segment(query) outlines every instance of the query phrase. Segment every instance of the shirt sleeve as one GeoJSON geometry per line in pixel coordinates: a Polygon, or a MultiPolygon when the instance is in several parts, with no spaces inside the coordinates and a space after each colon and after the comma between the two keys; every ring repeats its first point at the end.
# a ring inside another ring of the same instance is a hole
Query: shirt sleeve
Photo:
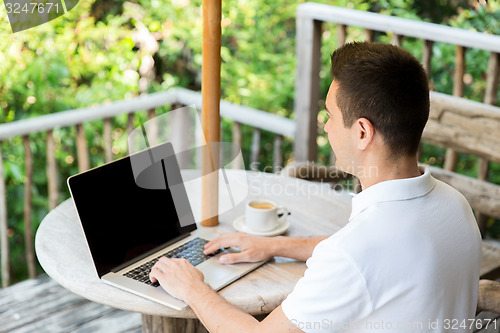
{"type": "Polygon", "coordinates": [[[299,280],[291,294],[282,302],[282,310],[291,323],[305,332],[339,332],[353,328],[357,320],[367,316],[372,312],[372,304],[366,286],[366,282],[352,258],[336,247],[326,246],[320,243],[316,248],[312,256],[307,262],[308,267],[303,277],[299,280]]]}

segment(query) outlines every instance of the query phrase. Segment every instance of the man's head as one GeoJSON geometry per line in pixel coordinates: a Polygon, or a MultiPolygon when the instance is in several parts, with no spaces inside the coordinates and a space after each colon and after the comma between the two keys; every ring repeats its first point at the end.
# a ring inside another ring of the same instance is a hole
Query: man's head
{"type": "MultiPolygon", "coordinates": [[[[327,110],[338,107],[341,113],[345,130],[351,129],[355,123],[361,130],[360,138],[365,127],[381,137],[391,157],[396,158],[415,155],[417,151],[423,130],[429,115],[429,94],[427,77],[421,65],[409,52],[390,44],[370,43],[350,43],[336,50],[331,57],[333,82],[327,97],[327,110]]],[[[336,154],[335,139],[329,137],[330,141],[336,154]]]]}

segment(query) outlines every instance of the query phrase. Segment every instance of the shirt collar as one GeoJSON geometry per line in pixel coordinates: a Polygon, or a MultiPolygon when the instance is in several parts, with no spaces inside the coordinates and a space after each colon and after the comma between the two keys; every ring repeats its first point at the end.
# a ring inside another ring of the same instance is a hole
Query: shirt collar
{"type": "Polygon", "coordinates": [[[349,220],[351,220],[360,213],[371,205],[376,203],[394,201],[407,200],[423,196],[430,192],[434,188],[436,181],[432,176],[428,167],[420,165],[419,170],[424,174],[416,177],[384,181],[371,186],[353,197],[351,214],[349,220]]]}

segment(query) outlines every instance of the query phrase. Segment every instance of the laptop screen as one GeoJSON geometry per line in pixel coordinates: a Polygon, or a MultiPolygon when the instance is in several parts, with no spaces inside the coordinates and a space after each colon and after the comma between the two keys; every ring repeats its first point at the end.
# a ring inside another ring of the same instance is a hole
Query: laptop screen
{"type": "MultiPolygon", "coordinates": [[[[165,151],[165,158],[151,164],[149,168],[150,174],[150,179],[156,179],[160,184],[168,184],[152,189],[137,185],[137,179],[134,175],[130,156],[107,164],[69,178],[68,183],[99,277],[135,258],[143,256],[152,250],[197,228],[191,213],[192,224],[181,227],[174,203],[174,199],[169,188],[169,179],[181,179],[179,168],[170,142],[134,155],[132,159],[140,154],[151,154],[151,150],[155,150],[155,156],[165,151]]],[[[185,200],[189,206],[188,200],[186,195],[185,200]]]]}

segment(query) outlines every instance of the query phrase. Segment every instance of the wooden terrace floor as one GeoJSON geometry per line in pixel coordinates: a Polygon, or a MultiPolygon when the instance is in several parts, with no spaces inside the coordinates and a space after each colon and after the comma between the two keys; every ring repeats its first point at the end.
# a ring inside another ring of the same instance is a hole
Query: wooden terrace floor
{"type": "Polygon", "coordinates": [[[35,332],[40,333],[45,332],[49,333],[70,332],[88,333],[101,332],[112,333],[125,332],[138,333],[142,331],[141,314],[123,311],[89,301],[68,291],[46,275],[41,275],[38,279],[24,281],[4,289],[0,290],[0,333],[30,333],[35,332]]]}

